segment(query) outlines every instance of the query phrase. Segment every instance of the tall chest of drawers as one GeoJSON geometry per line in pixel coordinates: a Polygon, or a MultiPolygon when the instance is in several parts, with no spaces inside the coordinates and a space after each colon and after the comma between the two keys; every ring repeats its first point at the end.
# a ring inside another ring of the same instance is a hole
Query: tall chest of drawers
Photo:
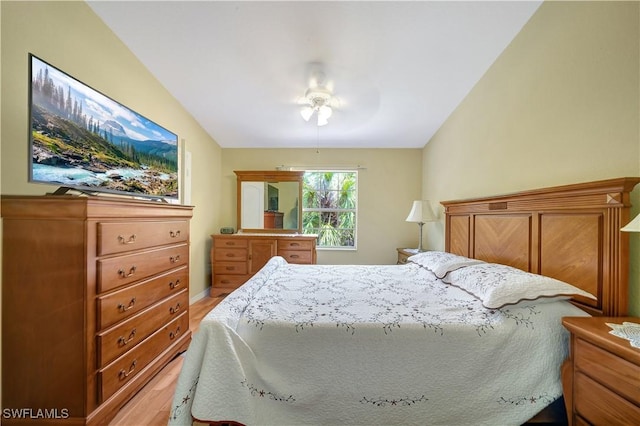
{"type": "MultiPolygon", "coordinates": [[[[106,424],[128,400],[166,364],[189,345],[189,222],[192,215],[192,207],[106,197],[42,196],[38,197],[2,196],[3,233],[2,358],[2,409],[26,410],[32,423],[106,424]]],[[[3,416],[3,424],[24,423],[24,419],[3,416]]]]}
{"type": "Polygon", "coordinates": [[[303,264],[316,264],[316,235],[294,235],[284,234],[280,235],[272,234],[261,235],[257,234],[234,234],[232,235],[212,235],[211,261],[213,274],[211,296],[217,296],[231,292],[241,285],[262,268],[272,256],[281,256],[290,263],[303,264]]]}

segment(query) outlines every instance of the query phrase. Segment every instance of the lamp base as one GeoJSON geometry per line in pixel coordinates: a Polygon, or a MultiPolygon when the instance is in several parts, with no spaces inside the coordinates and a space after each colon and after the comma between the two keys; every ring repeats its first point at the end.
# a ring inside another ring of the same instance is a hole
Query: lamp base
{"type": "Polygon", "coordinates": [[[424,222],[418,222],[419,228],[419,241],[418,252],[424,252],[422,243],[423,237],[423,228],[424,222]]]}

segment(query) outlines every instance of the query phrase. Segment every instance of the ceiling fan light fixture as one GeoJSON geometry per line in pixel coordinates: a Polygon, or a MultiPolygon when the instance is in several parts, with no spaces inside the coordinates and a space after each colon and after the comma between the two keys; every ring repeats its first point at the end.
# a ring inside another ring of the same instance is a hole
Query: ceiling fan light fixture
{"type": "Polygon", "coordinates": [[[317,125],[319,126],[323,126],[327,124],[328,124],[328,122],[327,117],[321,116],[323,115],[318,115],[317,125]]]}
{"type": "Polygon", "coordinates": [[[318,111],[318,115],[323,117],[327,119],[332,115],[332,108],[326,105],[323,105],[319,107],[318,111]]]}
{"type": "Polygon", "coordinates": [[[305,96],[309,101],[320,101],[327,102],[331,99],[332,95],[330,91],[323,87],[313,87],[315,88],[310,88],[306,91],[305,96]]]}
{"type": "Polygon", "coordinates": [[[305,121],[309,121],[309,120],[313,114],[314,110],[311,106],[307,105],[302,108],[300,112],[302,117],[305,121]]]}
{"type": "Polygon", "coordinates": [[[332,97],[331,92],[322,87],[315,87],[307,90],[305,94],[307,105],[304,105],[300,111],[301,115],[305,121],[309,121],[314,112],[317,114],[317,126],[323,126],[328,124],[328,119],[332,114],[332,109],[329,105],[332,97]]]}

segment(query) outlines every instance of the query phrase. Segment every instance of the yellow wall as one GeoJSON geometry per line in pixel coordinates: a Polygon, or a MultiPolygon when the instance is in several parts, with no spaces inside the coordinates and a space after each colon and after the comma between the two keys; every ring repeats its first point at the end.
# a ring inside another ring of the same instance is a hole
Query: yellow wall
{"type": "Polygon", "coordinates": [[[215,188],[220,187],[220,172],[221,150],[217,144],[166,90],[84,2],[13,2],[1,1],[2,13],[1,30],[2,96],[1,194],[30,194],[39,195],[52,191],[55,187],[28,183],[28,114],[29,52],[177,134],[185,149],[192,153],[192,177],[193,187],[191,204],[195,206],[191,229],[191,262],[190,293],[192,297],[200,295],[210,284],[210,269],[208,254],[210,243],[209,234],[219,227],[220,194],[215,188]],[[206,182],[206,188],[201,187],[198,182],[206,182]]]}
{"type": "MultiPolygon", "coordinates": [[[[436,200],[445,200],[506,193],[535,188],[626,176],[640,176],[640,2],[545,2],[426,146],[423,152],[423,195],[436,200]]],[[[631,312],[640,316],[639,235],[631,235],[631,312]]],[[[430,248],[444,248],[442,221],[437,232],[430,233],[430,248]]],[[[631,195],[635,205],[632,214],[640,212],[640,188],[631,195]]]]}
{"type": "MultiPolygon", "coordinates": [[[[386,264],[395,263],[397,259],[396,247],[418,247],[418,224],[405,222],[413,201],[420,198],[421,183],[420,181],[422,162],[420,149],[324,149],[313,149],[222,149],[222,220],[225,226],[232,226],[236,228],[236,176],[233,170],[272,170],[281,165],[301,167],[324,167],[328,166],[363,167],[358,174],[358,251],[319,250],[317,263],[328,264],[386,264]]],[[[423,230],[427,234],[429,224],[423,230]]]]}

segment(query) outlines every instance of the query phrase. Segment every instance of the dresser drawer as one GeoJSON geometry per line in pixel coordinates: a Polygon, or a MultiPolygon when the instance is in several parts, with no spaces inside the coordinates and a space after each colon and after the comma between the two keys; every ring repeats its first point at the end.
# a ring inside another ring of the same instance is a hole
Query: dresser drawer
{"type": "Polygon", "coordinates": [[[189,330],[189,317],[186,311],[177,318],[159,330],[121,357],[103,369],[98,372],[99,390],[99,397],[100,403],[106,400],[133,378],[180,337],[189,330]]]}
{"type": "Polygon", "coordinates": [[[304,251],[282,250],[278,249],[278,255],[282,257],[290,263],[303,264],[312,264],[312,255],[311,251],[304,251]]]}
{"type": "Polygon", "coordinates": [[[574,356],[575,364],[577,369],[584,372],[597,381],[602,383],[606,383],[614,392],[618,393],[638,405],[640,405],[640,367],[594,345],[582,339],[578,338],[575,342],[574,356]]]}
{"type": "Polygon", "coordinates": [[[591,424],[612,426],[617,425],[627,425],[636,424],[640,418],[640,408],[591,379],[582,373],[578,373],[575,377],[574,398],[575,410],[578,415],[591,424]]]}
{"type": "Polygon", "coordinates": [[[213,287],[238,287],[247,281],[252,275],[234,275],[218,274],[214,274],[213,281],[213,287]]]}
{"type": "Polygon", "coordinates": [[[127,318],[152,304],[169,296],[189,287],[189,274],[187,266],[181,268],[114,292],[107,295],[98,297],[97,302],[98,330],[101,330],[117,322],[127,318]]]}
{"type": "Polygon", "coordinates": [[[236,274],[247,275],[247,266],[246,262],[216,262],[214,265],[214,274],[236,274]]]}
{"type": "Polygon", "coordinates": [[[216,237],[214,240],[214,248],[248,248],[248,240],[244,238],[225,238],[216,237]]]}
{"type": "Polygon", "coordinates": [[[139,222],[102,222],[97,224],[97,232],[98,244],[97,251],[99,256],[123,252],[188,241],[189,237],[189,221],[141,221],[139,222]]]}
{"type": "Polygon", "coordinates": [[[187,244],[181,244],[181,245],[159,249],[146,251],[139,253],[97,260],[98,291],[100,293],[152,276],[165,271],[189,264],[189,248],[187,244]]]}
{"type": "Polygon", "coordinates": [[[246,248],[214,248],[214,262],[235,261],[241,262],[248,260],[248,252],[246,248]]]}
{"type": "Polygon", "coordinates": [[[300,250],[311,251],[314,246],[313,241],[307,240],[303,241],[292,239],[278,239],[278,251],[283,250],[283,251],[294,250],[300,250]]]}
{"type": "Polygon", "coordinates": [[[100,367],[105,365],[134,347],[162,326],[170,321],[179,315],[188,308],[188,290],[183,288],[182,292],[155,305],[135,315],[112,328],[97,335],[97,345],[98,363],[100,367]]]}

